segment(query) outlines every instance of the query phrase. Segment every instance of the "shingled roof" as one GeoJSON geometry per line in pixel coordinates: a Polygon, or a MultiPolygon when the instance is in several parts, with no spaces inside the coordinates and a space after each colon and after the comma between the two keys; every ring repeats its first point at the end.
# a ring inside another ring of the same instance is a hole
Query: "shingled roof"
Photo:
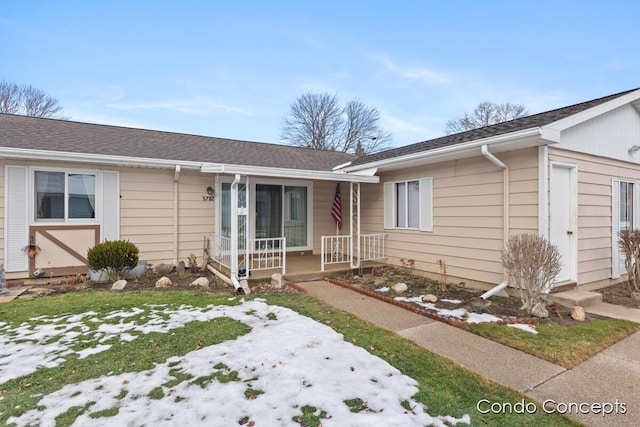
{"type": "Polygon", "coordinates": [[[281,145],[158,131],[39,118],[5,114],[0,114],[0,147],[51,151],[78,154],[88,154],[137,158],[239,165],[323,171],[329,171],[335,166],[353,160],[354,156],[344,153],[293,147],[281,145]]]}
{"type": "Polygon", "coordinates": [[[627,94],[638,89],[634,89],[585,102],[545,112],[459,133],[445,136],[364,156],[353,162],[350,166],[355,166],[417,153],[477,140],[543,126],[568,117],[627,94]]]}

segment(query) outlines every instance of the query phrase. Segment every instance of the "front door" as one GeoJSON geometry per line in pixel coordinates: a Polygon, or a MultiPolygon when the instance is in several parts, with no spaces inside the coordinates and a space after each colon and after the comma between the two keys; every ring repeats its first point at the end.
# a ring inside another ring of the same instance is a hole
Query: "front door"
{"type": "Polygon", "coordinates": [[[576,280],[576,265],[577,257],[576,253],[577,225],[577,194],[576,165],[560,163],[551,163],[550,188],[550,242],[557,247],[561,256],[562,268],[555,281],[556,284],[576,280]]]}

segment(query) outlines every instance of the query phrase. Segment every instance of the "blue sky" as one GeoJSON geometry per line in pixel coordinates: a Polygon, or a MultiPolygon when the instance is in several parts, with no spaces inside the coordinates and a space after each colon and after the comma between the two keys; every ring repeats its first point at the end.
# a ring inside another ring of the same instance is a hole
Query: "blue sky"
{"type": "Polygon", "coordinates": [[[447,120],[460,116],[485,100],[522,103],[533,113],[561,107],[640,86],[640,4],[636,1],[401,1],[276,1],[55,1],[3,0],[0,12],[0,79],[37,86],[57,98],[73,120],[267,142],[280,142],[280,127],[292,101],[307,91],[335,93],[344,101],[355,99],[380,110],[382,126],[393,133],[395,146],[442,136],[447,120]]]}

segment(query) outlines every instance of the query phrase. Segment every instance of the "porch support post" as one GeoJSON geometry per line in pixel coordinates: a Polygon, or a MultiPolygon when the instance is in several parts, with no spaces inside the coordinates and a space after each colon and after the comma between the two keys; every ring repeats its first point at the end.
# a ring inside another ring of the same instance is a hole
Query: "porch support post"
{"type": "Polygon", "coordinates": [[[351,264],[352,268],[361,268],[361,242],[360,235],[361,231],[360,226],[360,183],[350,182],[350,213],[351,217],[350,226],[351,248],[350,252],[351,264]]]}

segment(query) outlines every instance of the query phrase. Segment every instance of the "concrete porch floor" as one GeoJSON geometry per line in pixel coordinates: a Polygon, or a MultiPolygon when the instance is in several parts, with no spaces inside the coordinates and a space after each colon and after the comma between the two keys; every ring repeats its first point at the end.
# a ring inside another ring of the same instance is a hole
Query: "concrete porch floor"
{"type": "MultiPolygon", "coordinates": [[[[315,280],[319,280],[337,273],[351,270],[350,263],[329,264],[325,266],[325,271],[321,271],[321,255],[308,255],[287,255],[286,262],[286,271],[284,275],[284,279],[294,282],[298,282],[315,280]]],[[[250,279],[269,279],[273,273],[281,273],[281,269],[254,270],[250,272],[250,279]]],[[[364,269],[372,267],[386,265],[380,262],[374,261],[365,261],[361,268],[364,269]]],[[[219,269],[219,265],[214,261],[210,261],[211,266],[228,275],[229,270],[223,267],[219,269]]]]}

